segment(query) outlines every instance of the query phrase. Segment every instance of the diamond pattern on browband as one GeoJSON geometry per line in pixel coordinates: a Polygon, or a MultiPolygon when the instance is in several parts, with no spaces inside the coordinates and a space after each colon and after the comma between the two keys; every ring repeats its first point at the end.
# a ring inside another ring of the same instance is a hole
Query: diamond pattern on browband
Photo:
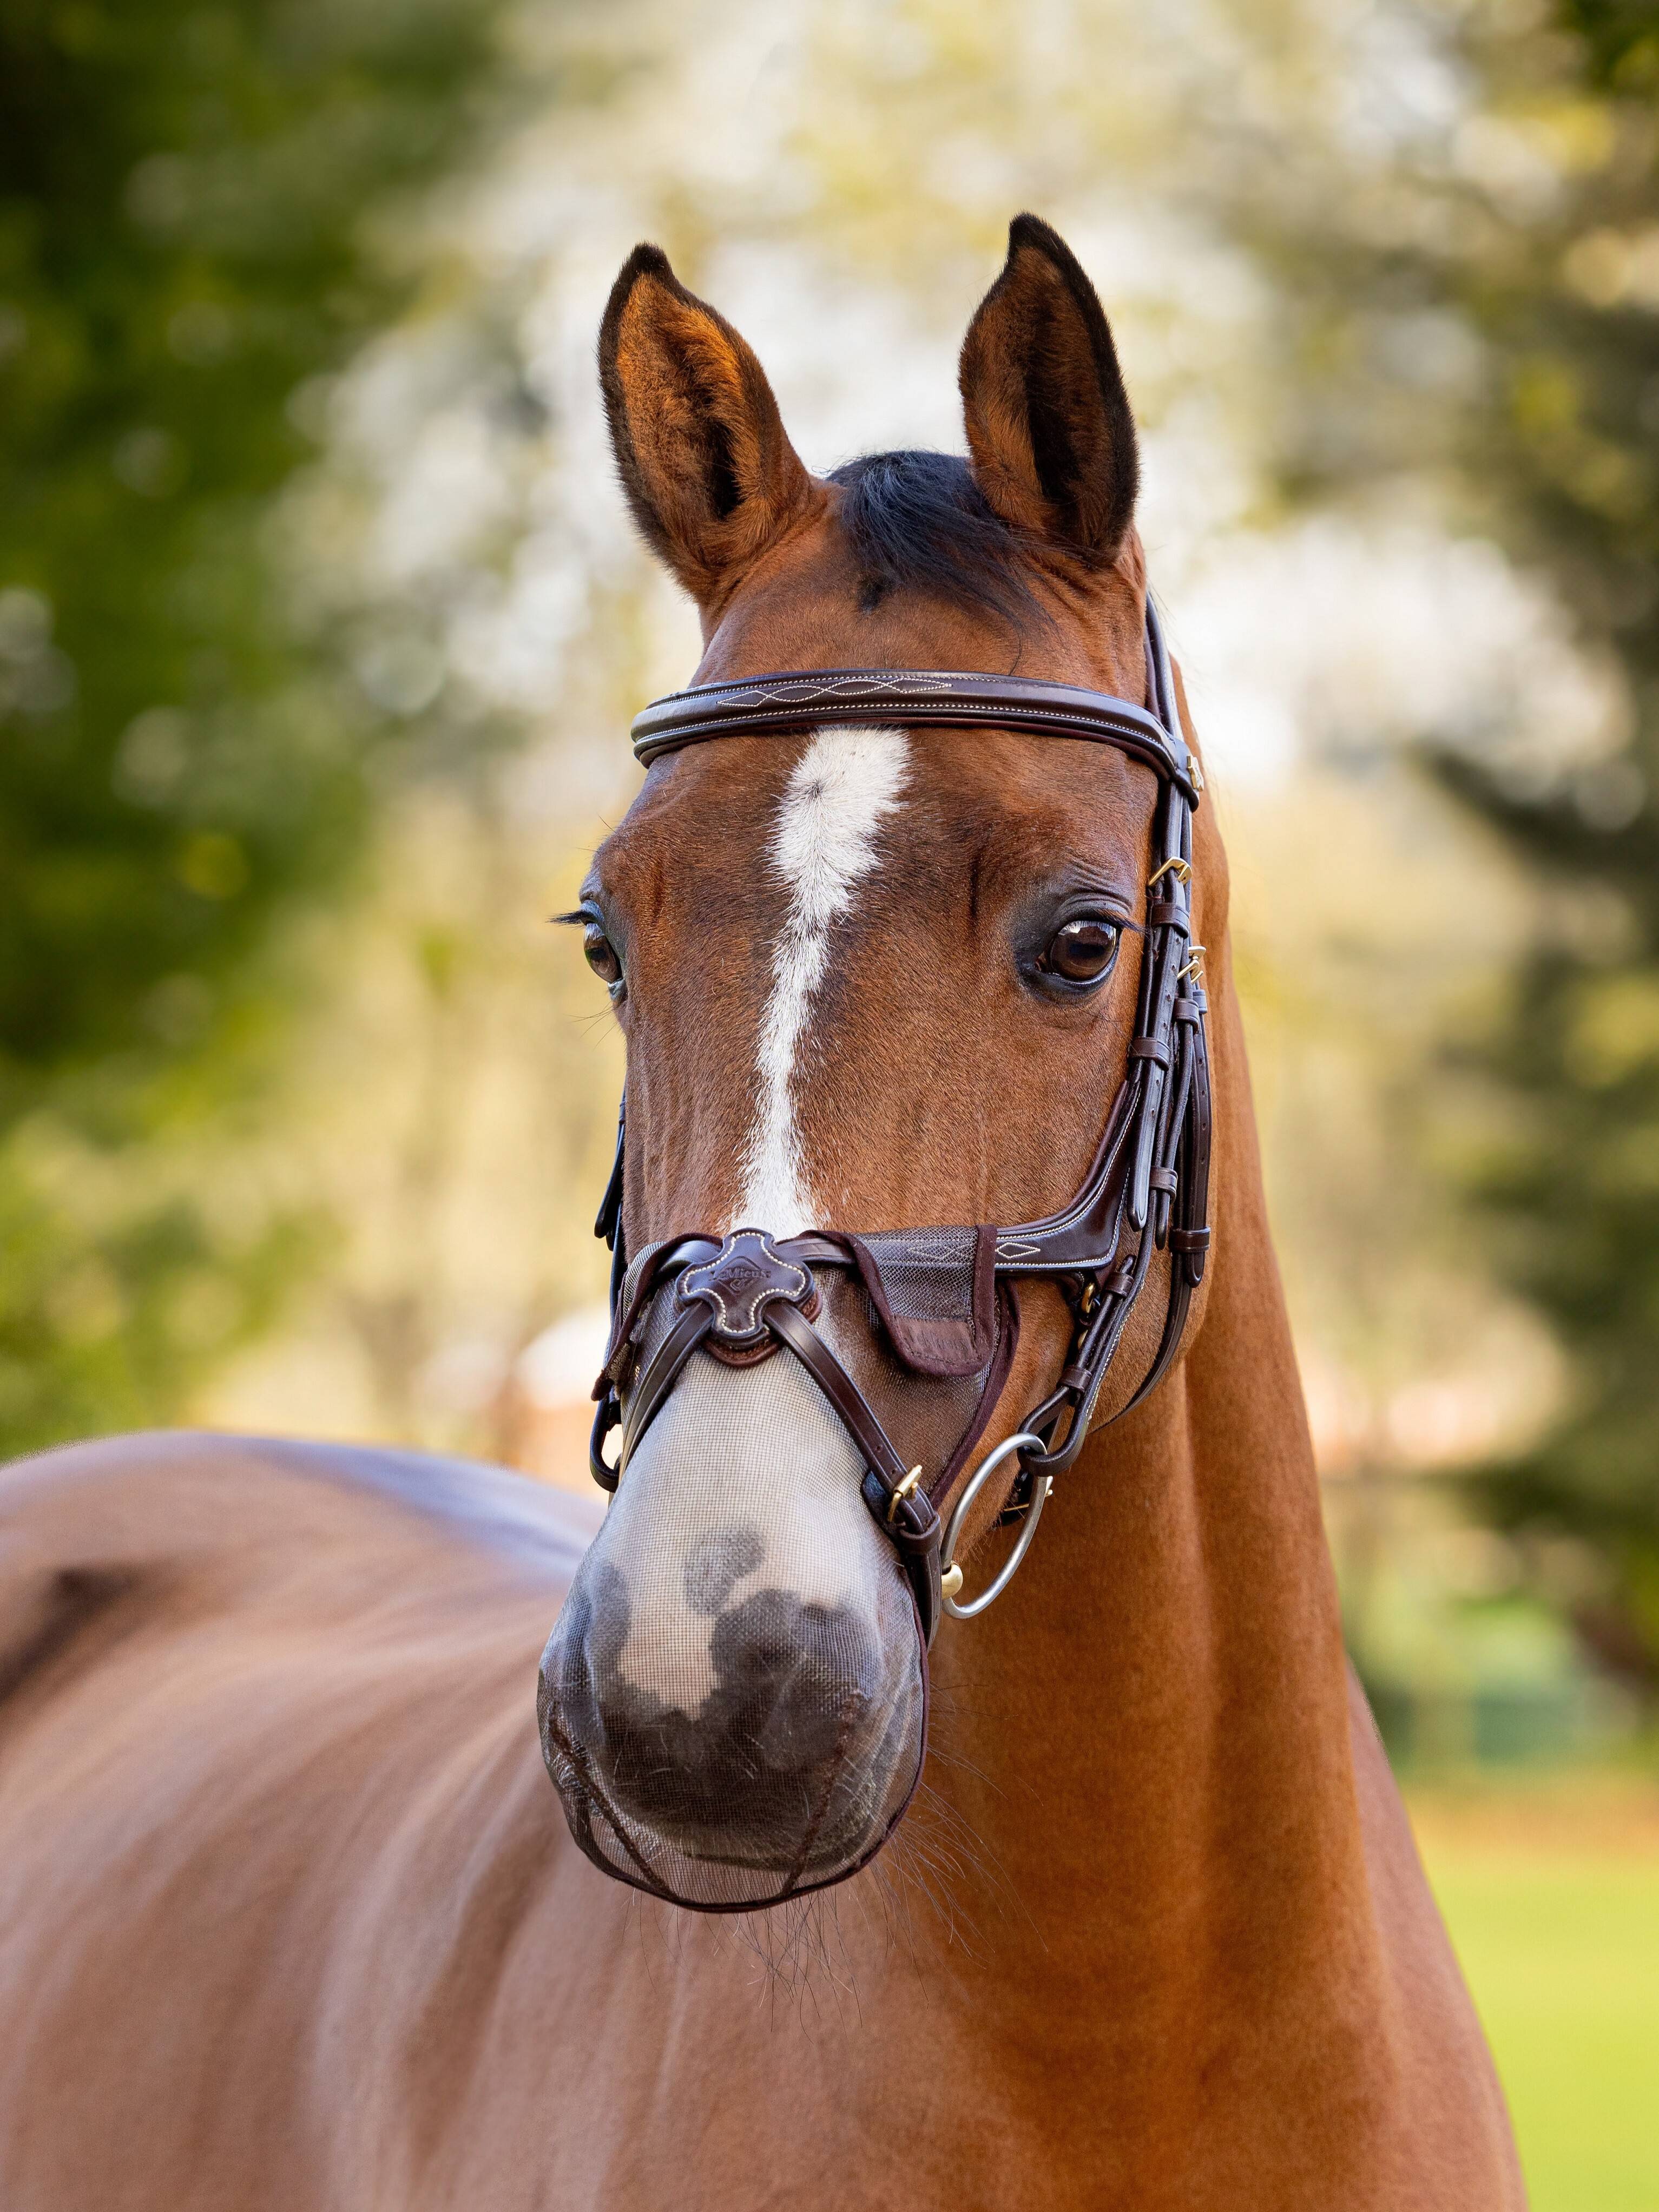
{"type": "Polygon", "coordinates": [[[959,672],[854,670],[772,673],[690,688],[653,702],[634,721],[631,741],[642,764],[695,743],[730,735],[787,735],[839,722],[921,726],[968,726],[983,721],[1044,735],[1106,743],[1144,761],[1195,804],[1202,787],[1202,775],[1173,716],[1167,724],[1146,708],[1115,696],[1054,682],[959,672]]]}

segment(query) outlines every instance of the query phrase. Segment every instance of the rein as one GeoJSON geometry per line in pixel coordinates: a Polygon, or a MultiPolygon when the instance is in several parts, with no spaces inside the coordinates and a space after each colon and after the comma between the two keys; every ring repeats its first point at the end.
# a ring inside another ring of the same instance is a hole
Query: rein
{"type": "Polygon", "coordinates": [[[1054,1477],[1070,1468],[1088,1434],[1112,1360],[1158,1249],[1170,1252],[1169,1293],[1160,1342],[1147,1370],[1114,1420],[1155,1389],[1177,1355],[1211,1240],[1206,1209],[1212,1121],[1201,947],[1192,941],[1192,819],[1204,781],[1181,731],[1167,647],[1150,599],[1145,620],[1150,706],[1065,684],[954,672],[844,670],[799,672],[696,687],[654,702],[633,724],[634,751],[643,764],[690,744],[732,735],[792,735],[834,725],[969,727],[981,720],[1037,734],[1109,744],[1154,769],[1158,780],[1134,1037],[1093,1164],[1074,1200],[1059,1213],[1026,1224],[869,1233],[814,1231],[779,1243],[758,1229],[670,1237],[628,1261],[623,1237],[625,1099],[611,1180],[595,1226],[612,1250],[611,1344],[598,1383],[589,1463],[597,1483],[611,1492],[695,1350],[744,1366],[786,1348],[802,1364],[848,1431],[866,1464],[860,1493],[910,1581],[924,1641],[931,1644],[941,1610],[968,1620],[1006,1588],[1030,1541],[1054,1477]],[[975,1378],[979,1394],[975,1418],[930,1480],[897,1452],[867,1399],[813,1322],[820,1302],[815,1269],[855,1273],[899,1364],[920,1376],[975,1378]],[[1018,1317],[1012,1285],[1034,1276],[1057,1281],[1074,1316],[1071,1344],[1054,1389],[972,1473],[943,1528],[939,1510],[993,1412],[1012,1363],[1018,1317]],[[964,1603],[955,1548],[969,1508],[998,1464],[1017,1455],[1022,1474],[1005,1516],[1024,1518],[1012,1553],[987,1591],[964,1603]],[[672,1293],[666,1329],[647,1326],[659,1293],[672,1293]],[[604,1439],[619,1425],[622,1451],[614,1468],[604,1459],[604,1439]]]}

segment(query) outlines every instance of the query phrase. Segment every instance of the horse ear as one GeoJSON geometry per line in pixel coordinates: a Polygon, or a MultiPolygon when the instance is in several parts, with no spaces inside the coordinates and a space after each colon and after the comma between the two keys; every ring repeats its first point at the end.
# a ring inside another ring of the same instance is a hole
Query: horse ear
{"type": "Polygon", "coordinates": [[[599,339],[600,377],[612,444],[629,506],[645,538],[705,611],[723,599],[738,576],[809,502],[812,481],[787,439],[774,395],[753,351],[724,318],[680,285],[660,248],[641,243],[623,267],[609,299],[599,339]]]}
{"type": "Polygon", "coordinates": [[[1005,520],[1097,562],[1115,556],[1133,518],[1139,472],[1134,424],[1108,322],[1091,284],[1071,251],[1050,227],[1028,213],[1011,223],[1006,264],[976,312],[963,344],[959,377],[974,472],[985,497],[1005,520]]]}

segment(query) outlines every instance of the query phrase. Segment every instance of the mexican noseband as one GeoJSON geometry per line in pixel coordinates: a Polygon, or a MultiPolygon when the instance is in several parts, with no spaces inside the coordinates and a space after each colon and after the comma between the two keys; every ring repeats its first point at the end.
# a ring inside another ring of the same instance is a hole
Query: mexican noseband
{"type": "Polygon", "coordinates": [[[931,1643],[941,1610],[970,1619],[1004,1589],[1030,1540],[1054,1478],[1071,1466],[1089,1432],[1113,1358],[1158,1249],[1170,1253],[1168,1301],[1158,1350],[1116,1419],[1154,1389],[1176,1357],[1211,1240],[1206,1215],[1212,1126],[1201,946],[1192,941],[1192,821],[1203,780],[1182,733],[1167,649],[1150,600],[1145,624],[1149,707],[1065,684],[961,672],[849,670],[793,672],[695,688],[655,702],[635,720],[632,743],[641,763],[724,735],[797,734],[835,725],[969,727],[979,723],[1113,746],[1152,769],[1158,780],[1134,1036],[1091,1170],[1070,1205],[1048,1218],[1024,1224],[866,1233],[817,1231],[778,1242],[757,1228],[668,1237],[628,1261],[622,1231],[626,1105],[619,1117],[615,1164],[595,1228],[611,1249],[611,1331],[589,1453],[594,1480],[611,1491],[694,1351],[739,1367],[786,1351],[801,1363],[851,1437],[865,1464],[860,1495],[908,1575],[925,1641],[931,1643]],[[965,1429],[933,1468],[907,1464],[860,1387],[817,1326],[822,1270],[843,1270],[866,1291],[870,1321],[903,1371],[972,1382],[975,1403],[965,1429]],[[1070,1348],[1052,1392],[972,1473],[943,1529],[939,1511],[994,1411],[1012,1360],[1018,1320],[1013,1284],[1036,1276],[1058,1284],[1074,1318],[1070,1348]],[[1016,1455],[1021,1469],[1004,1517],[1023,1522],[1013,1551],[988,1589],[968,1603],[954,1550],[969,1509],[996,1467],[1016,1455]],[[619,1426],[622,1449],[614,1467],[604,1459],[605,1439],[619,1426]]]}

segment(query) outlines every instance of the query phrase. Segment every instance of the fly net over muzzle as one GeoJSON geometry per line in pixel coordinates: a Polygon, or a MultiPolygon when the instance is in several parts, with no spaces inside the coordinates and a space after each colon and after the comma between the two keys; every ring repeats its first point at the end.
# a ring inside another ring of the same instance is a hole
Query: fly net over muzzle
{"type": "Polygon", "coordinates": [[[720,1489],[720,1528],[686,1536],[674,1601],[697,1627],[643,1680],[629,1657],[634,1605],[597,1546],[579,1575],[544,1659],[540,1705],[544,1753],[578,1844],[609,1874],[678,1904],[718,1912],[775,1904],[847,1877],[880,1849],[910,1801],[925,1754],[927,1656],[942,1613],[969,1620],[1003,1589],[1033,1536],[1054,1479],[1072,1464],[1088,1434],[1124,1329],[1160,1249],[1169,1252],[1167,1306],[1154,1358],[1115,1419],[1153,1390],[1176,1356],[1211,1239],[1206,1216],[1211,1115],[1201,947],[1192,941],[1192,819],[1203,781],[1182,734],[1167,651],[1149,601],[1146,632],[1150,706],[1058,684],[957,672],[818,670],[698,687],[655,702],[633,726],[641,761],[729,734],[798,734],[838,724],[1004,728],[1111,744],[1153,769],[1158,779],[1134,1036],[1087,1176],[1069,1206],[1041,1221],[856,1234],[823,1229],[777,1242],[759,1228],[673,1235],[628,1258],[622,1231],[626,1107],[597,1231],[612,1247],[611,1328],[589,1457],[596,1481],[617,1495],[606,1526],[634,1512],[624,1476],[652,1458],[658,1416],[676,1389],[698,1394],[699,1436],[720,1489]],[[1073,1313],[1072,1342],[1052,1391],[964,1480],[962,1475],[997,1407],[1018,1340],[1017,1282],[1032,1276],[1055,1282],[1073,1313]],[[979,1491],[1011,1457],[1018,1468],[1001,1518],[1018,1525],[1012,1552],[990,1588],[966,1600],[956,1541],[979,1491]],[[744,1498],[787,1480],[785,1583],[730,1604],[755,1564],[744,1498]],[[818,1429],[823,1449],[798,1477],[772,1465],[752,1416],[762,1393],[818,1429]],[[895,1604],[910,1612],[909,1636],[872,1634],[895,1604]],[[916,1662],[890,1680],[893,1650],[908,1649],[916,1662]]]}

